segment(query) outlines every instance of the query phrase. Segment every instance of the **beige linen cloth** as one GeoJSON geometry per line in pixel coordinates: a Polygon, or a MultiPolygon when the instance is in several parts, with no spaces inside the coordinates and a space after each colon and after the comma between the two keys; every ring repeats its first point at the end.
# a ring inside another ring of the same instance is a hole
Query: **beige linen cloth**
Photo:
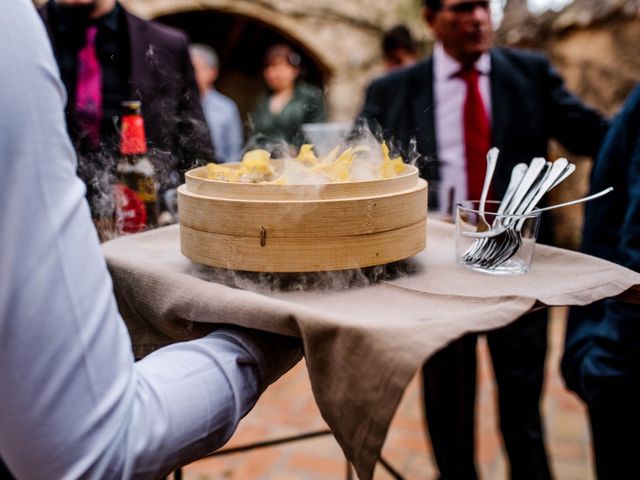
{"type": "Polygon", "coordinates": [[[538,302],[547,305],[582,305],[620,294],[640,284],[640,274],[602,260],[557,248],[537,246],[531,272],[518,276],[493,276],[475,272],[455,264],[454,226],[436,221],[429,221],[427,249],[371,282],[377,271],[302,275],[299,280],[290,276],[234,274],[193,264],[180,253],[178,225],[113,240],[103,245],[121,312],[130,329],[136,355],[142,356],[165,344],[200,336],[210,331],[213,323],[226,323],[302,337],[313,393],[323,416],[362,480],[371,479],[392,417],[411,378],[430,356],[453,340],[468,332],[495,329],[514,321],[538,302]],[[242,287],[233,288],[219,282],[242,287]]]}

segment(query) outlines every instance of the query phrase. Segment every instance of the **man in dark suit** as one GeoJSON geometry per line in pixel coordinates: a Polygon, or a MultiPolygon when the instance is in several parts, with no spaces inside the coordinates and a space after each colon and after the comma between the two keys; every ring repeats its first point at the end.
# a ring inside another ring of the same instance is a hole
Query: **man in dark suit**
{"type": "MultiPolygon", "coordinates": [[[[362,115],[371,122],[380,124],[386,136],[394,137],[400,146],[407,148],[412,138],[416,139],[418,152],[427,160],[421,166],[421,175],[430,181],[430,209],[450,213],[457,200],[478,199],[486,168],[484,157],[490,145],[499,147],[500,154],[493,184],[493,197],[500,199],[505,192],[513,165],[546,155],[549,138],[555,138],[575,154],[595,155],[608,123],[564,88],[562,80],[542,55],[492,47],[492,31],[489,2],[480,0],[424,0],[423,16],[437,38],[433,56],[415,65],[374,81],[368,89],[362,115]]],[[[547,342],[546,311],[525,316],[510,326],[486,334],[499,390],[500,425],[511,467],[512,479],[550,478],[544,444],[539,407],[547,342]]],[[[476,384],[476,334],[470,334],[452,343],[429,360],[423,369],[426,415],[436,461],[443,479],[473,479],[477,477],[474,459],[474,408],[476,384]]],[[[551,241],[550,219],[545,219],[540,241],[551,241]]]]}
{"type": "MultiPolygon", "coordinates": [[[[567,327],[565,354],[562,363],[562,370],[568,387],[576,392],[588,406],[591,425],[597,475],[599,479],[629,478],[630,473],[637,470],[637,455],[640,450],[640,409],[640,305],[610,299],[580,308],[572,308],[567,327]]],[[[640,272],[640,85],[630,96],[605,139],[592,171],[591,190],[598,191],[613,185],[614,191],[605,197],[586,206],[582,251],[606,259],[640,272]]]]}
{"type": "Polygon", "coordinates": [[[46,24],[67,93],[66,113],[68,129],[79,155],[79,174],[86,183],[93,216],[109,215],[109,175],[113,169],[113,160],[118,157],[119,134],[116,119],[122,112],[122,101],[141,100],[150,157],[159,180],[161,192],[180,184],[183,172],[198,163],[213,161],[213,149],[199,100],[199,96],[188,52],[188,40],[183,33],[163,25],[143,20],[129,13],[114,0],[51,0],[39,10],[46,24]],[[80,101],[93,81],[81,76],[84,68],[80,55],[85,55],[90,42],[88,34],[94,29],[90,55],[94,56],[95,85],[99,81],[99,91],[89,93],[94,95],[97,106],[86,115],[80,101]],[[95,122],[95,133],[91,127],[91,122],[95,122]]]}

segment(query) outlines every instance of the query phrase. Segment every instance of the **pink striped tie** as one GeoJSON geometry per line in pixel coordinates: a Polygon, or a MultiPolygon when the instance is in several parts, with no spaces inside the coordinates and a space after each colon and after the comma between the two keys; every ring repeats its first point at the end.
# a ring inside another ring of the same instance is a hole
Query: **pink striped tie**
{"type": "Polygon", "coordinates": [[[102,103],[102,88],[101,69],[96,52],[96,39],[98,30],[96,26],[89,26],[86,31],[86,45],[78,51],[77,77],[75,109],[77,123],[83,137],[87,139],[90,147],[97,148],[100,140],[100,124],[103,116],[102,103]]]}

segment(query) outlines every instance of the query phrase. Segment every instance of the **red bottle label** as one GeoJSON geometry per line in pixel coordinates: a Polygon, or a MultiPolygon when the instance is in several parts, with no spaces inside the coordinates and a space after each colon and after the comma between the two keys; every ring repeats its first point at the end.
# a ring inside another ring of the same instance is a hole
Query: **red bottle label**
{"type": "Polygon", "coordinates": [[[120,153],[123,155],[138,155],[147,153],[147,145],[144,127],[144,124],[142,116],[138,114],[131,114],[122,116],[121,121],[121,138],[120,153]]]}
{"type": "Polygon", "coordinates": [[[136,233],[144,230],[147,223],[147,212],[144,204],[135,191],[123,184],[116,184],[113,188],[113,195],[116,206],[116,228],[120,234],[136,233]]]}

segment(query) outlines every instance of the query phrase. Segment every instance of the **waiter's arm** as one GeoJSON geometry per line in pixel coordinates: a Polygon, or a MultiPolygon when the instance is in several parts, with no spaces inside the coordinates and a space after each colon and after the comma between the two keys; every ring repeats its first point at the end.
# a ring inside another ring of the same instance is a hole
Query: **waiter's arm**
{"type": "Polygon", "coordinates": [[[117,310],[110,280],[84,196],[84,184],[75,176],[76,162],[63,117],[64,91],[43,26],[30,0],[8,1],[0,21],[0,269],[0,458],[17,478],[156,478],[226,442],[242,416],[252,407],[263,389],[300,358],[300,347],[296,340],[227,327],[202,339],[161,349],[134,365],[129,337],[117,310]]]}

